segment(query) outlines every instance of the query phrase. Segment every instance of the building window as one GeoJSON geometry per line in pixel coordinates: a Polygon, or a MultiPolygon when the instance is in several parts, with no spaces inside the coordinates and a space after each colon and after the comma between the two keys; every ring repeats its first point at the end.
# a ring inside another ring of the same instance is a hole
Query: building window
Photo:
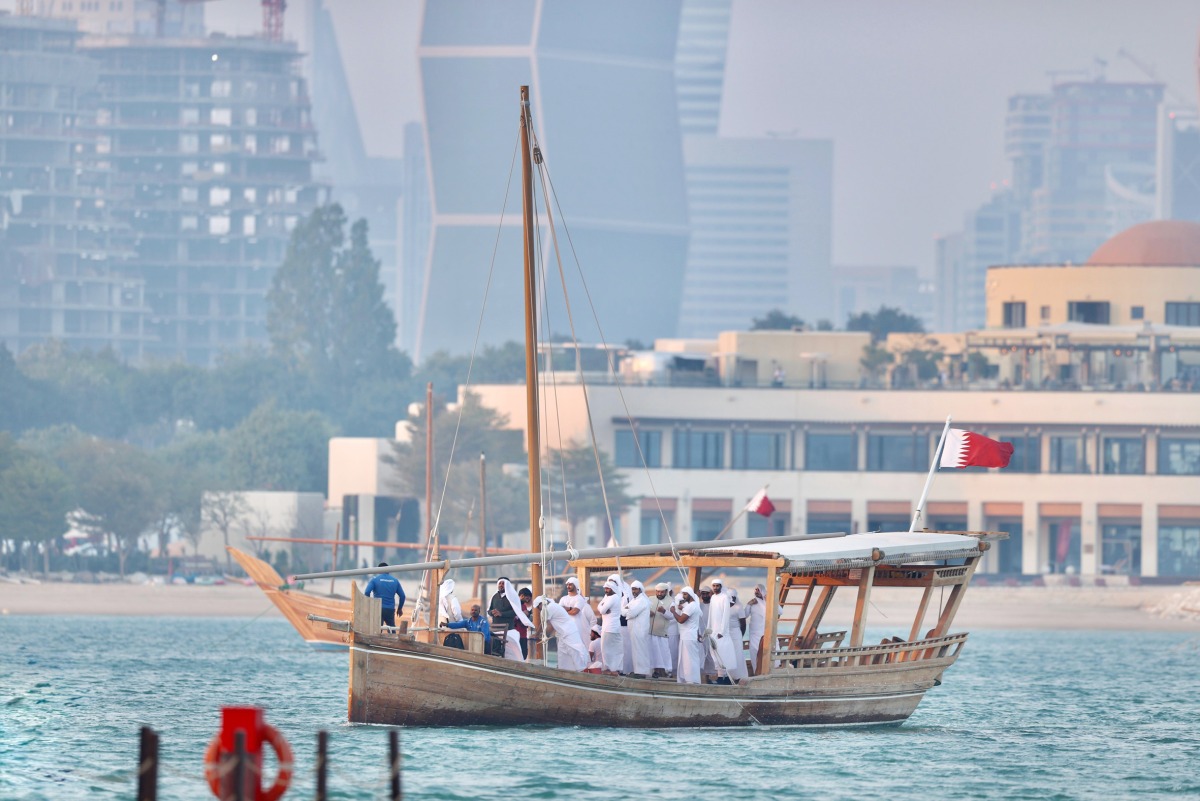
{"type": "Polygon", "coordinates": [[[1050,472],[1072,474],[1089,472],[1084,455],[1084,440],[1082,436],[1050,436],[1050,472]]]}
{"type": "Polygon", "coordinates": [[[841,533],[850,533],[852,529],[852,520],[848,517],[816,516],[808,516],[806,527],[806,534],[841,533]]]}
{"type": "Polygon", "coordinates": [[[210,115],[210,120],[212,125],[230,126],[232,123],[232,110],[229,108],[212,108],[210,115]]]}
{"type": "Polygon", "coordinates": [[[1166,325],[1190,326],[1195,327],[1200,326],[1200,302],[1166,302],[1165,321],[1166,325]]]}
{"type": "Polygon", "coordinates": [[[748,515],[747,532],[748,537],[767,537],[784,536],[790,533],[790,514],[777,512],[768,517],[763,517],[757,514],[748,515]]]}
{"type": "Polygon", "coordinates": [[[1103,524],[1102,529],[1101,552],[1101,573],[1120,575],[1141,575],[1141,526],[1134,524],[1103,524]]]}
{"type": "Polygon", "coordinates": [[[1026,324],[1026,304],[1023,302],[1005,302],[1003,305],[1003,328],[1024,328],[1026,324]]]}
{"type": "Polygon", "coordinates": [[[1073,301],[1068,304],[1068,321],[1075,322],[1106,325],[1110,323],[1109,303],[1092,301],[1073,301]]]}
{"type": "Polygon", "coordinates": [[[1195,439],[1159,438],[1157,473],[1165,475],[1200,475],[1200,440],[1195,439]]]}
{"type": "Polygon", "coordinates": [[[732,469],[745,470],[761,469],[766,470],[781,470],[786,468],[785,448],[786,438],[783,433],[774,433],[739,431],[733,431],[732,436],[732,469]]]}
{"type": "Polygon", "coordinates": [[[692,521],[693,540],[711,540],[716,538],[730,522],[730,515],[726,512],[693,512],[692,521]]]}
{"type": "Polygon", "coordinates": [[[805,439],[805,465],[807,470],[816,471],[856,471],[858,467],[856,436],[852,433],[841,434],[829,433],[807,433],[805,439]]]}
{"type": "Polygon", "coordinates": [[[1187,523],[1177,525],[1160,525],[1158,540],[1158,575],[1165,577],[1200,577],[1200,523],[1187,523]]]}
{"type": "Polygon", "coordinates": [[[674,529],[674,511],[657,511],[643,510],[641,514],[641,544],[659,544],[669,542],[668,531],[674,529]],[[664,528],[664,517],[666,522],[664,528]]]}
{"type": "Polygon", "coordinates": [[[1143,474],[1145,470],[1145,447],[1143,439],[1139,437],[1107,437],[1103,439],[1102,456],[1103,474],[1143,474]]]}
{"type": "Polygon", "coordinates": [[[637,442],[634,441],[634,431],[626,429],[616,431],[615,455],[616,467],[641,468],[645,458],[645,467],[656,468],[661,467],[661,446],[662,432],[651,430],[639,430],[637,442]],[[641,454],[637,453],[640,445],[641,454]]]}
{"type": "Polygon", "coordinates": [[[867,471],[923,471],[929,468],[928,438],[926,434],[911,433],[913,434],[869,434],[867,446],[867,471]]]}
{"type": "Polygon", "coordinates": [[[1131,308],[1130,315],[1131,319],[1136,320],[1144,320],[1144,306],[1132,306],[1131,308]]]}
{"type": "Polygon", "coordinates": [[[1051,307],[1048,305],[1042,305],[1040,308],[1040,319],[1044,322],[1049,321],[1051,316],[1051,307]]]}
{"type": "Polygon", "coordinates": [[[694,469],[720,469],[724,467],[724,454],[725,436],[723,432],[695,431],[688,429],[679,429],[674,433],[673,466],[677,468],[694,469]]]}
{"type": "Polygon", "coordinates": [[[1081,565],[1081,530],[1079,520],[1075,518],[1048,521],[1050,546],[1049,563],[1049,573],[1079,573],[1081,565]]]}

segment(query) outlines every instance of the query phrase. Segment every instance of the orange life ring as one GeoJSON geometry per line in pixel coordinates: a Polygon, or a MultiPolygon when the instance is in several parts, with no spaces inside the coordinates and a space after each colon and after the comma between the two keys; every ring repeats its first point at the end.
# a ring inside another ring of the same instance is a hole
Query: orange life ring
{"type": "MultiPolygon", "coordinates": [[[[273,785],[259,794],[259,801],[277,801],[289,787],[293,771],[293,753],[290,746],[279,731],[270,725],[263,724],[261,731],[262,739],[271,746],[275,752],[278,763],[278,769],[273,785]]],[[[219,773],[220,751],[220,736],[218,732],[209,744],[204,757],[205,777],[214,796],[220,798],[220,777],[219,773]]]]}

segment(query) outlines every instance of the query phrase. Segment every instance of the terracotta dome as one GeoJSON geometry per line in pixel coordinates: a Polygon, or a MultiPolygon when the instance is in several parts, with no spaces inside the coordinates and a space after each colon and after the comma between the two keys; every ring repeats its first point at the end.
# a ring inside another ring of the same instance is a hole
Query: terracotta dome
{"type": "Polygon", "coordinates": [[[1166,220],[1138,224],[1113,236],[1097,248],[1085,264],[1093,266],[1200,266],[1200,223],[1166,220]]]}

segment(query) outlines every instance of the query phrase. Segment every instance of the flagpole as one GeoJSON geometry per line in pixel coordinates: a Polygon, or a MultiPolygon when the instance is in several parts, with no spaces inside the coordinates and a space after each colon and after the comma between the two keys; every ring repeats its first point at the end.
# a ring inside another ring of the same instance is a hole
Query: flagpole
{"type": "Polygon", "coordinates": [[[929,472],[917,506],[914,512],[909,531],[910,533],[916,530],[917,523],[923,516],[924,508],[941,456],[951,423],[952,417],[948,414],[939,442],[935,451],[929,472]]]}

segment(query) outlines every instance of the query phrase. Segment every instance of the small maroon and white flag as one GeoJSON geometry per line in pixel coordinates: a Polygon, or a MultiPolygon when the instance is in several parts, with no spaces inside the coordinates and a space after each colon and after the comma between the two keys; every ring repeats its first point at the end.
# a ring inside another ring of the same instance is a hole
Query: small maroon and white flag
{"type": "Polygon", "coordinates": [[[774,511],[775,507],[766,494],[766,489],[762,488],[750,501],[746,507],[746,512],[753,512],[765,517],[769,517],[774,511]]]}
{"type": "Polygon", "coordinates": [[[945,446],[940,459],[940,467],[963,468],[971,466],[994,468],[1002,468],[1008,466],[1014,450],[1012,443],[997,441],[973,432],[953,428],[948,431],[945,446]]]}

